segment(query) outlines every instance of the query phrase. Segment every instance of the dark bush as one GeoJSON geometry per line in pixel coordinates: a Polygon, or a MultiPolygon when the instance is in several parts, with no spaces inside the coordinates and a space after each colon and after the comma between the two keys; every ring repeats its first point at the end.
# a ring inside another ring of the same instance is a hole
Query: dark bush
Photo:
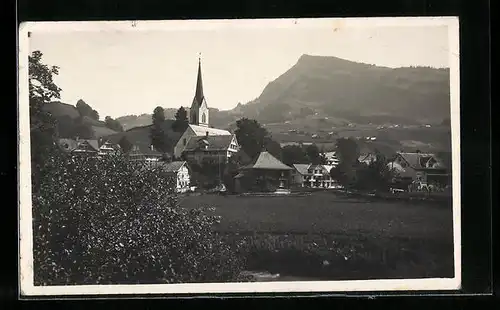
{"type": "Polygon", "coordinates": [[[213,226],[220,220],[206,209],[187,210],[178,206],[177,196],[173,191],[172,180],[162,173],[161,168],[150,169],[140,164],[129,162],[123,157],[115,156],[101,159],[69,157],[55,154],[46,161],[40,172],[40,187],[33,194],[34,262],[35,285],[100,284],[203,282],[238,281],[242,263],[235,252],[237,245],[230,246],[214,233],[213,226]]]}

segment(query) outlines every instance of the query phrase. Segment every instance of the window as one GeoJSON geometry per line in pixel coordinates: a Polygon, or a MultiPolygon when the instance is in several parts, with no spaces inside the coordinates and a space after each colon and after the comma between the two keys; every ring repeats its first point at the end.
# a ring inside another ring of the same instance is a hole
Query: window
{"type": "Polygon", "coordinates": [[[206,121],[206,116],[204,112],[202,115],[202,123],[205,123],[206,121]]]}
{"type": "Polygon", "coordinates": [[[185,146],[187,143],[187,139],[185,138],[183,138],[183,145],[185,146]]]}

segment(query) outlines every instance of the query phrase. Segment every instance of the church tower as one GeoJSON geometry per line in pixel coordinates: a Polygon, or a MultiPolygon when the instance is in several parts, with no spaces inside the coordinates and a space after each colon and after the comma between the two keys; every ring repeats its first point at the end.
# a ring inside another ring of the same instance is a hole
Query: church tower
{"type": "Polygon", "coordinates": [[[203,126],[205,127],[209,127],[209,110],[204,96],[203,89],[202,77],[201,72],[201,57],[199,61],[197,81],[196,87],[195,94],[190,110],[190,116],[189,120],[190,124],[195,125],[203,126]]]}

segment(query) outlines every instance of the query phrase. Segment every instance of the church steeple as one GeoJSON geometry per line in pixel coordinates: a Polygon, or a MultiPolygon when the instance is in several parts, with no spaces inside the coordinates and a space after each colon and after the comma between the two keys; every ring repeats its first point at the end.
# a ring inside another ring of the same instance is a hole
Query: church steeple
{"type": "Polygon", "coordinates": [[[197,77],[197,81],[195,95],[194,101],[195,100],[200,106],[204,98],[203,90],[203,86],[201,68],[201,55],[199,58],[198,72],[197,77]]]}
{"type": "Polygon", "coordinates": [[[201,68],[201,57],[200,55],[198,66],[197,81],[196,85],[195,94],[190,110],[190,123],[194,125],[204,126],[209,127],[209,111],[204,94],[203,90],[203,86],[201,68]]]}

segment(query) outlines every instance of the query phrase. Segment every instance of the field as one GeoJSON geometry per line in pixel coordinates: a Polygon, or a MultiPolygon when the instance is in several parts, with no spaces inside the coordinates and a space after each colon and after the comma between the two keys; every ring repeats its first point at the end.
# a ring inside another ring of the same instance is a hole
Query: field
{"type": "Polygon", "coordinates": [[[184,197],[180,204],[187,208],[206,206],[215,207],[216,213],[223,218],[216,230],[234,241],[243,241],[247,246],[246,254],[249,269],[269,271],[291,276],[332,279],[402,278],[449,277],[453,275],[453,254],[452,211],[450,206],[435,204],[414,204],[382,202],[367,202],[338,197],[330,192],[319,192],[307,197],[252,197],[208,195],[184,197]]]}

